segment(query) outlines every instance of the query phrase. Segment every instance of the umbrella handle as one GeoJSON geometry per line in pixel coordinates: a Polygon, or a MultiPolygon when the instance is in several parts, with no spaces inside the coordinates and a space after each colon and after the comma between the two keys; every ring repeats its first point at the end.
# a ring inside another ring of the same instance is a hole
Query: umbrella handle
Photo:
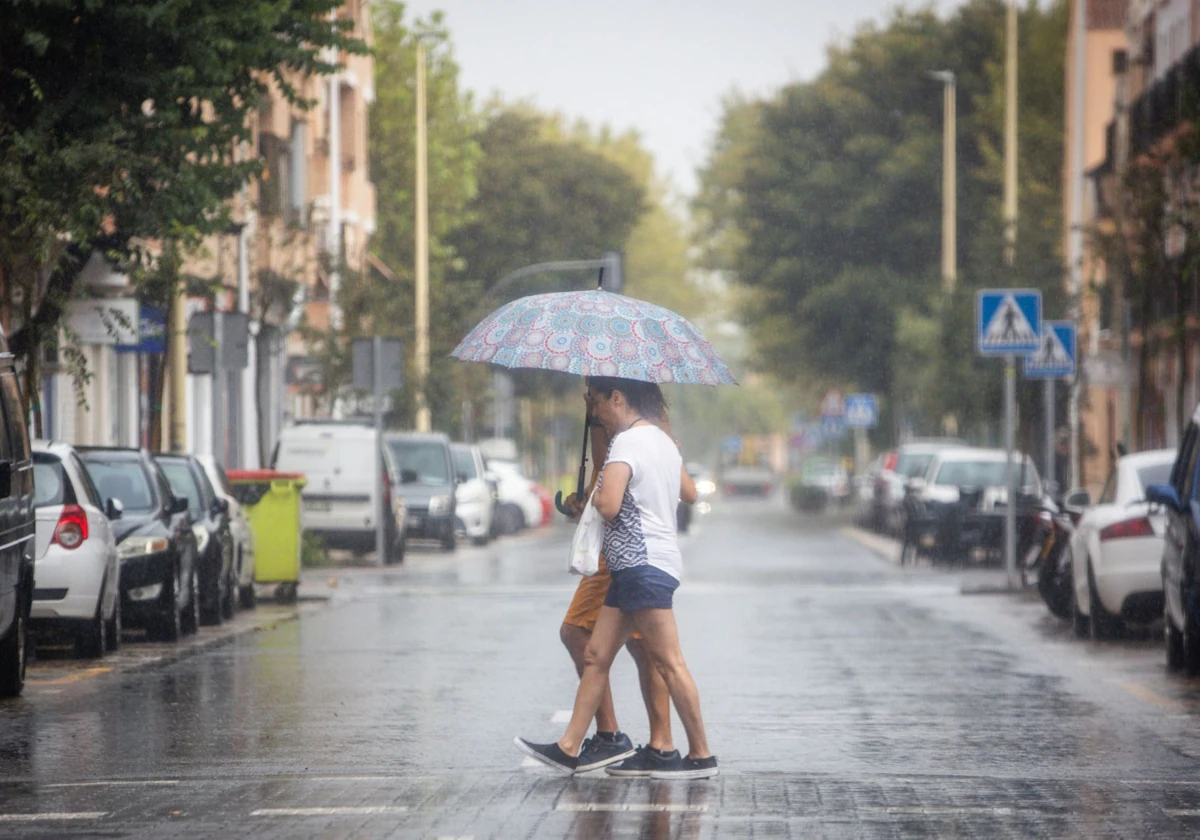
{"type": "Polygon", "coordinates": [[[574,512],[572,511],[563,504],[563,495],[560,489],[556,494],[554,500],[555,505],[558,511],[564,515],[570,518],[575,516],[574,512]]]}
{"type": "MultiPolygon", "coordinates": [[[[588,442],[591,420],[590,410],[585,415],[584,431],[580,465],[577,478],[577,484],[576,499],[583,500],[588,448],[588,442]]],[[[564,506],[562,502],[562,493],[560,489],[555,496],[555,504],[559,512],[570,518],[575,516],[574,512],[564,506]]]]}

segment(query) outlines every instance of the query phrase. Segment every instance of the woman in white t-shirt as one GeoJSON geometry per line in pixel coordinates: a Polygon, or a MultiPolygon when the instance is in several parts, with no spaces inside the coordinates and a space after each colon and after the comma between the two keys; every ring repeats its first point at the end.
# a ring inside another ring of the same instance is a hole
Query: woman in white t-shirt
{"type": "Polygon", "coordinates": [[[718,775],[717,759],[708,748],[696,686],[681,652],[673,611],[673,596],[683,568],[676,538],[675,511],[683,489],[684,502],[694,502],[695,487],[685,473],[678,446],[660,425],[665,425],[665,404],[659,387],[652,383],[605,377],[589,378],[589,399],[594,414],[613,437],[592,503],[605,520],[603,552],[612,580],[584,656],[585,664],[567,732],[556,743],[536,744],[517,737],[516,745],[537,760],[573,775],[576,771],[578,751],[600,704],[614,657],[635,630],[644,638],[643,644],[665,681],[689,741],[688,754],[648,773],[653,778],[699,779],[718,775]]]}

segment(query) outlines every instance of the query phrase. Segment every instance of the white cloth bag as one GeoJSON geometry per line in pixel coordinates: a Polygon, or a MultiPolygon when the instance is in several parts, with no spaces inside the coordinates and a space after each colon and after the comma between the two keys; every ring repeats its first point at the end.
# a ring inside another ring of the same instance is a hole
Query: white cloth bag
{"type": "Polygon", "coordinates": [[[592,576],[598,571],[604,531],[604,520],[593,504],[594,490],[586,504],[580,518],[573,538],[568,568],[571,573],[586,576],[592,576]]]}

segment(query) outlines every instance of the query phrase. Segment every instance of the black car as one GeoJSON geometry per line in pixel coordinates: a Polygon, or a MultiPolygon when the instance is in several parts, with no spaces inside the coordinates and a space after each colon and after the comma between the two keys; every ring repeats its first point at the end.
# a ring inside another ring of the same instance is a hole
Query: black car
{"type": "Polygon", "coordinates": [[[1163,542],[1162,577],[1167,667],[1172,670],[1182,669],[1191,676],[1200,673],[1200,523],[1197,518],[1197,503],[1200,499],[1200,477],[1196,466],[1200,455],[1200,407],[1185,429],[1173,466],[1168,484],[1151,484],[1146,489],[1146,501],[1163,505],[1166,511],[1167,524],[1163,542]]]}
{"type": "Polygon", "coordinates": [[[440,433],[393,433],[385,436],[385,454],[388,461],[388,473],[392,484],[391,491],[403,497],[407,508],[407,535],[414,538],[438,540],[448,552],[456,549],[456,477],[449,437],[440,433]]]}
{"type": "Polygon", "coordinates": [[[0,496],[0,696],[11,697],[20,694],[24,686],[28,646],[27,638],[34,585],[34,551],[36,515],[34,505],[33,463],[14,359],[0,333],[0,496]]]}
{"type": "Polygon", "coordinates": [[[213,626],[234,615],[238,588],[233,557],[233,542],[228,502],[215,492],[201,464],[191,455],[156,454],[155,459],[176,495],[187,499],[197,545],[200,623],[213,626]]]}
{"type": "Polygon", "coordinates": [[[112,524],[121,562],[122,621],[124,625],[144,627],[151,638],[174,642],[181,634],[195,632],[199,623],[197,568],[197,546],[187,499],[176,495],[149,451],[123,448],[78,447],[79,453],[107,508],[109,500],[119,500],[123,508],[122,516],[112,524]]]}

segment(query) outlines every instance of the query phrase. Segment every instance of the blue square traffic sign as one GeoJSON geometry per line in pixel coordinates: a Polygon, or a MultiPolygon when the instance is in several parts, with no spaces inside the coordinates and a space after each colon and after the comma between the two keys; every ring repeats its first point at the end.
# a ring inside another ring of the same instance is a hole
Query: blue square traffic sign
{"type": "Polygon", "coordinates": [[[1005,289],[1001,290],[982,290],[976,294],[977,322],[976,327],[977,349],[980,354],[989,356],[1024,355],[1036,352],[1041,345],[1041,291],[1030,289],[1005,289]]]}
{"type": "Polygon", "coordinates": [[[878,424],[878,408],[876,399],[873,394],[851,394],[844,399],[844,418],[846,425],[852,428],[872,428],[878,424]]]}
{"type": "Polygon", "coordinates": [[[1030,378],[1063,378],[1072,377],[1076,374],[1077,345],[1075,324],[1070,321],[1045,321],[1043,325],[1041,343],[1037,351],[1026,356],[1024,362],[1025,375],[1030,378]]]}

